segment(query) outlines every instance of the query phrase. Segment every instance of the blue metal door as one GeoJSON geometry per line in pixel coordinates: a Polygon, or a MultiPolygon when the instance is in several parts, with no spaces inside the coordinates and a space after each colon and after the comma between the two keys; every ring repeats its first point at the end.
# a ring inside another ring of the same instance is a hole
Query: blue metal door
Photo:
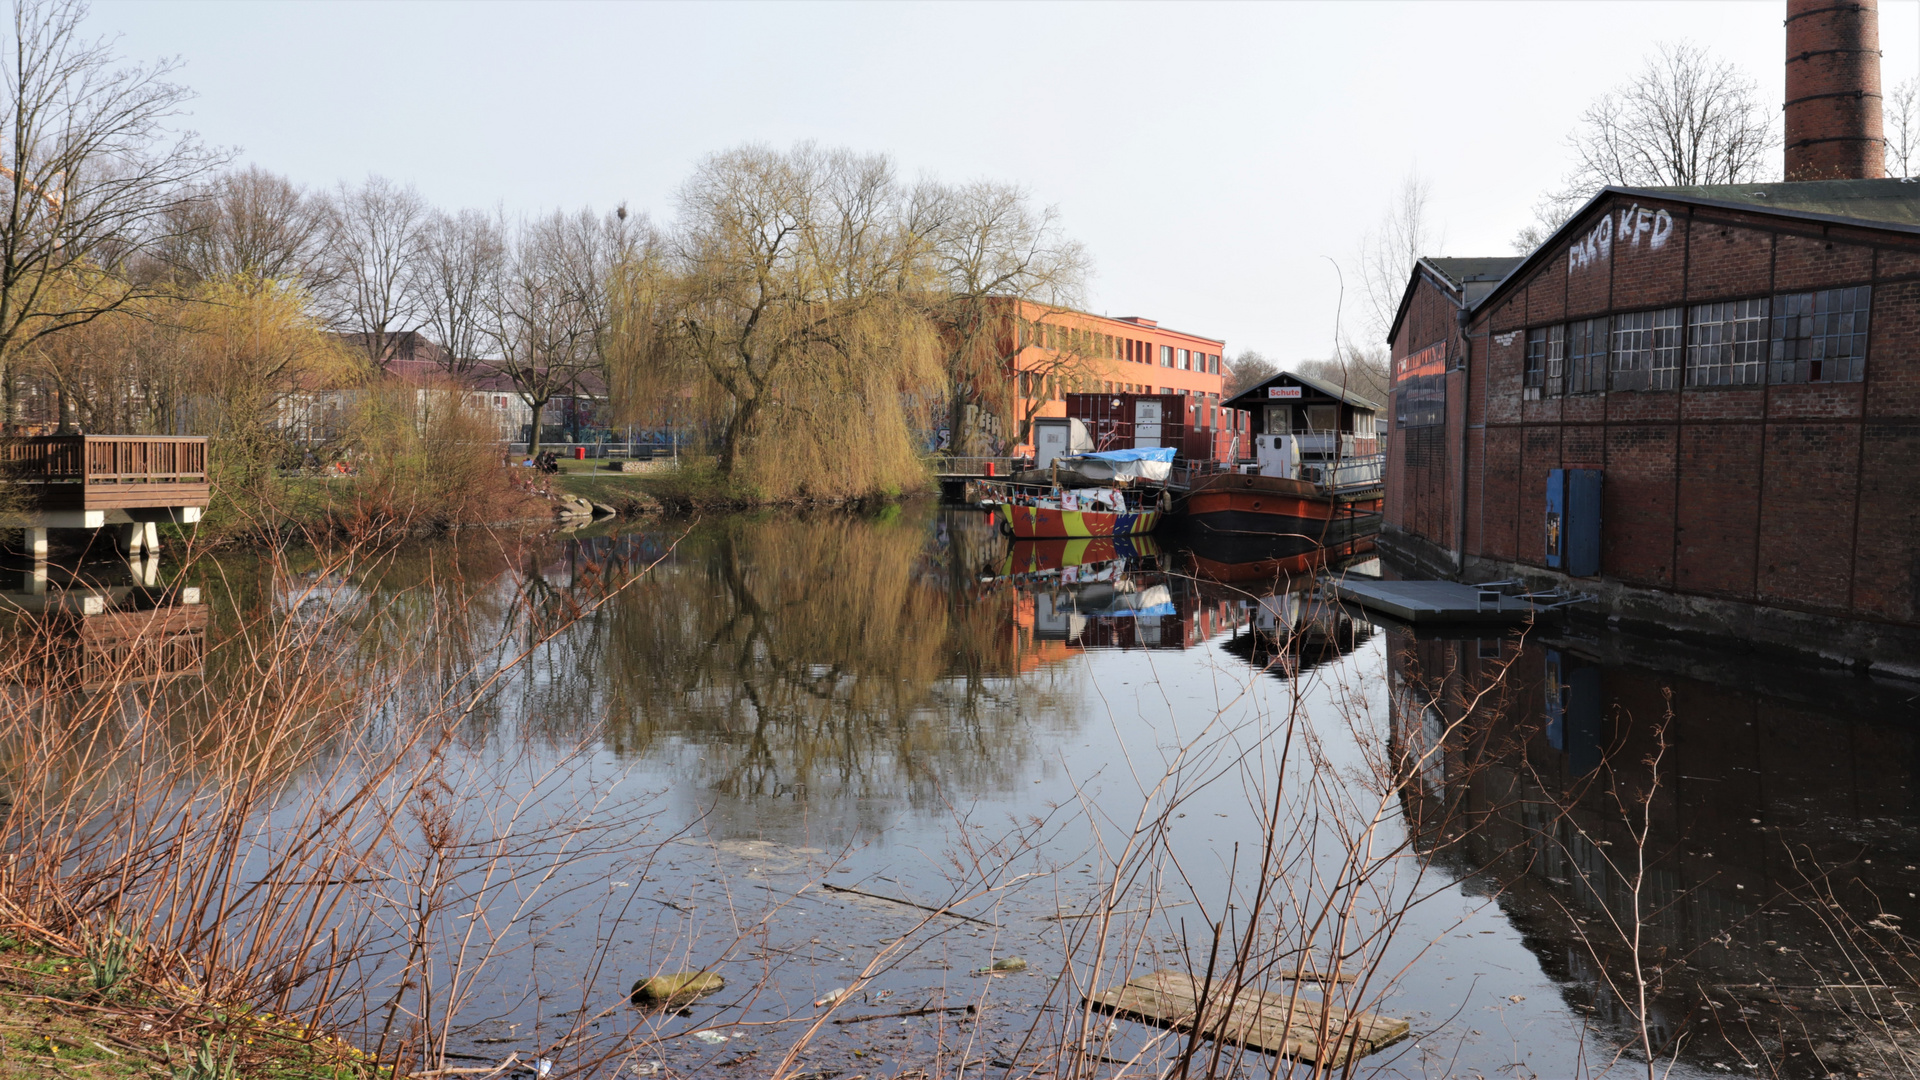
{"type": "Polygon", "coordinates": [[[1567,510],[1566,545],[1566,571],[1570,576],[1585,577],[1599,575],[1601,562],[1602,471],[1598,470],[1567,470],[1566,506],[1567,510]]]}

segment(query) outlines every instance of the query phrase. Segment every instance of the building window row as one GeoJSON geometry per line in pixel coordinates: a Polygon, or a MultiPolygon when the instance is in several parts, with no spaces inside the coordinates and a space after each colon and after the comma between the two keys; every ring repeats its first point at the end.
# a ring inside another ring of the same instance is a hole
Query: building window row
{"type": "Polygon", "coordinates": [[[1222,361],[1219,355],[1165,345],[1156,346],[1146,341],[1100,334],[1076,328],[1022,319],[1018,320],[1018,345],[1022,348],[1032,346],[1051,350],[1146,364],[1158,363],[1160,367],[1220,374],[1222,361]]]}
{"type": "Polygon", "coordinates": [[[1671,390],[1683,385],[1694,387],[1850,382],[1863,380],[1871,299],[1870,285],[1626,313],[1528,330],[1523,367],[1523,396],[1529,400],[1604,391],[1671,390]]]}

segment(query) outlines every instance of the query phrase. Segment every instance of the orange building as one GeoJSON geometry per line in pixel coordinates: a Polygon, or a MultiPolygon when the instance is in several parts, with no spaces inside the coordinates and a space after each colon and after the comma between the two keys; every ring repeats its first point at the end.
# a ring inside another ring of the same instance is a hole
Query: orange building
{"type": "Polygon", "coordinates": [[[1217,415],[1224,386],[1222,367],[1224,341],[1160,327],[1155,320],[1136,316],[1113,318],[1011,299],[1006,303],[1004,335],[1017,385],[1015,416],[1005,417],[1010,427],[1002,439],[1012,453],[1031,453],[1033,419],[1066,416],[1066,393],[1184,394],[1192,398],[1199,418],[1217,415]]]}

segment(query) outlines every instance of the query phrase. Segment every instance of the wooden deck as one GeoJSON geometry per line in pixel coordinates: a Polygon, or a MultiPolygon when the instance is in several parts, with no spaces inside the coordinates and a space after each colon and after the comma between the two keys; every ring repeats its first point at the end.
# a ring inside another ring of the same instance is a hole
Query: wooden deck
{"type": "Polygon", "coordinates": [[[1191,1031],[1203,997],[1208,999],[1201,1024],[1207,1037],[1226,1040],[1302,1062],[1337,1066],[1362,1058],[1408,1036],[1411,1022],[1347,1010],[1302,997],[1289,1001],[1288,996],[1243,988],[1228,1011],[1231,984],[1212,984],[1181,971],[1163,970],[1129,980],[1124,985],[1091,995],[1086,1001],[1106,1012],[1181,1032],[1191,1031]],[[1323,1027],[1327,1036],[1325,1045],[1320,1041],[1323,1027]]]}
{"type": "Polygon", "coordinates": [[[123,510],[168,507],[205,507],[210,492],[206,438],[198,437],[78,435],[19,438],[0,441],[0,479],[29,493],[30,508],[41,511],[123,510]]]}

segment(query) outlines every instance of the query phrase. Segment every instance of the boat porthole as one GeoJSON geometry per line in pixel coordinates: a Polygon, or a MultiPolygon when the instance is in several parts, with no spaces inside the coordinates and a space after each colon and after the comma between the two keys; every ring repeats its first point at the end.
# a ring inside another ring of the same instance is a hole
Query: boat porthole
{"type": "Polygon", "coordinates": [[[1252,504],[1252,509],[1257,510],[1261,509],[1261,502],[1256,500],[1252,504]]]}
{"type": "Polygon", "coordinates": [[[1252,478],[1249,476],[1243,480],[1243,485],[1248,487],[1252,486],[1252,478]]]}

